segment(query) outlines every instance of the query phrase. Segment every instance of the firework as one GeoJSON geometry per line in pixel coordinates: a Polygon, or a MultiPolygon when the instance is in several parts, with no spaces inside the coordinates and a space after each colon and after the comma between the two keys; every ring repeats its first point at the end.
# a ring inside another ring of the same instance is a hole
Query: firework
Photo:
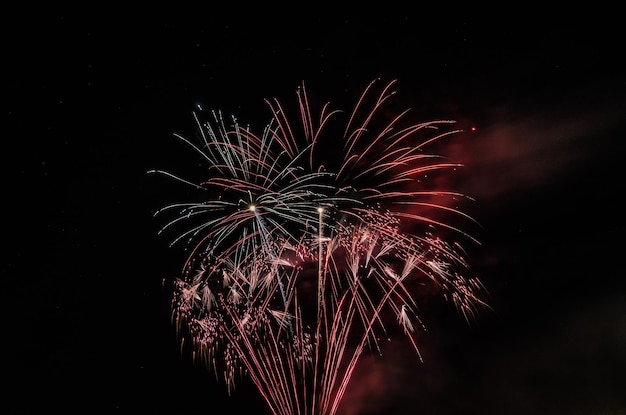
{"type": "Polygon", "coordinates": [[[157,215],[170,215],[161,231],[181,229],[173,241],[190,247],[180,275],[174,281],[172,317],[182,339],[190,339],[195,357],[222,378],[231,392],[239,375],[249,376],[274,415],[335,414],[360,357],[366,351],[380,351],[379,338],[389,336],[391,321],[409,338],[419,358],[416,328],[423,327],[418,312],[420,292],[430,286],[450,300],[469,319],[484,305],[480,280],[471,276],[460,238],[476,244],[476,240],[453,222],[472,219],[455,206],[465,195],[433,187],[427,179],[460,166],[426,150],[430,145],[458,132],[450,119],[413,124],[408,117],[409,111],[393,112],[394,81],[382,85],[376,79],[366,87],[350,112],[331,109],[329,102],[316,109],[303,84],[297,90],[297,108],[292,111],[277,99],[265,100],[272,116],[260,134],[215,110],[205,119],[194,113],[198,134],[193,140],[178,135],[202,160],[207,170],[203,181],[194,180],[161,170],[152,170],[198,190],[198,201],[171,204],[158,211],[157,215]]]}

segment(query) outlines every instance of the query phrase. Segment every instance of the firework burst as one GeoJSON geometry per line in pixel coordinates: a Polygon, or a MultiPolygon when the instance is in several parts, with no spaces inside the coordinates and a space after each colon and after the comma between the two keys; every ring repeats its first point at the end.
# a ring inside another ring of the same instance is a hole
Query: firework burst
{"type": "Polygon", "coordinates": [[[416,328],[421,328],[417,289],[430,286],[449,299],[469,319],[483,306],[481,281],[471,276],[459,239],[478,242],[454,223],[472,219],[455,206],[465,195],[429,186],[427,177],[459,167],[440,156],[426,153],[428,146],[456,133],[453,121],[441,120],[415,124],[408,120],[409,111],[393,112],[394,81],[381,85],[377,79],[367,86],[350,112],[332,110],[329,102],[315,109],[303,84],[297,89],[297,109],[291,112],[277,99],[266,101],[272,117],[260,134],[215,111],[206,120],[194,113],[198,134],[194,140],[176,135],[202,159],[207,168],[205,180],[197,182],[163,170],[151,170],[197,189],[200,201],[167,205],[156,214],[169,215],[161,232],[185,227],[172,241],[188,244],[190,252],[174,285],[172,316],[182,339],[190,339],[195,357],[222,377],[230,391],[240,375],[249,376],[274,415],[335,415],[360,356],[366,351],[380,351],[379,336],[386,337],[390,320],[409,338],[419,357],[416,328]]]}

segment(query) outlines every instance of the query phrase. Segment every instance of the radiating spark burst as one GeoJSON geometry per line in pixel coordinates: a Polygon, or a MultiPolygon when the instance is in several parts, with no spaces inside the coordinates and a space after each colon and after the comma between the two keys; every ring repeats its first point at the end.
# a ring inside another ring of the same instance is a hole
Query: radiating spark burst
{"type": "Polygon", "coordinates": [[[177,135],[203,159],[208,169],[206,180],[197,182],[162,170],[152,170],[203,191],[203,201],[167,205],[156,214],[173,214],[161,231],[189,224],[172,242],[186,241],[192,249],[174,285],[172,317],[182,339],[190,338],[195,356],[223,379],[231,392],[239,375],[249,376],[274,415],[335,415],[361,354],[366,351],[381,351],[378,338],[388,336],[387,317],[393,316],[419,356],[416,327],[424,327],[418,315],[420,288],[434,286],[469,319],[485,304],[481,298],[486,292],[478,279],[470,275],[465,253],[456,237],[478,244],[478,240],[443,218],[473,219],[450,204],[466,196],[459,193],[430,188],[424,178],[430,173],[446,171],[459,166],[424,150],[430,145],[459,131],[449,128],[454,121],[444,120],[414,124],[407,120],[408,110],[395,114],[387,107],[394,94],[395,80],[381,86],[376,79],[366,87],[350,113],[331,109],[329,102],[315,112],[303,83],[297,91],[297,110],[291,115],[278,99],[266,100],[272,117],[260,136],[231,118],[228,124],[220,112],[212,112],[210,122],[194,114],[199,134],[197,142],[177,135]]]}

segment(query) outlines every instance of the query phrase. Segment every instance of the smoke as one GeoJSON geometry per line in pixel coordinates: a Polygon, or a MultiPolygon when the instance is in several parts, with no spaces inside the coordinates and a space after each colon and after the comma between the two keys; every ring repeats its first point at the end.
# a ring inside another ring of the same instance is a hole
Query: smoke
{"type": "Polygon", "coordinates": [[[574,174],[587,169],[598,168],[616,155],[618,140],[625,130],[624,108],[626,104],[621,96],[616,82],[608,81],[540,101],[538,96],[534,102],[522,104],[507,103],[484,109],[480,118],[486,120],[482,125],[466,125],[467,132],[449,148],[451,159],[460,161],[468,167],[463,176],[465,192],[484,202],[490,201],[497,204],[507,204],[525,197],[530,193],[544,190],[553,185],[565,182],[574,174]]]}

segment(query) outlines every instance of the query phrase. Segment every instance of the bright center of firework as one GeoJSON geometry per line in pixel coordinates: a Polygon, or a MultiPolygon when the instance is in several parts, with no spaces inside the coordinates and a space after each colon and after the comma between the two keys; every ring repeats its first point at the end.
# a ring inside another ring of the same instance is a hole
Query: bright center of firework
{"type": "Polygon", "coordinates": [[[324,210],[324,208],[320,206],[321,207],[317,207],[317,211],[318,213],[322,213],[324,210]]]}
{"type": "Polygon", "coordinates": [[[249,205],[248,209],[252,212],[255,212],[256,208],[257,207],[253,204],[249,205]]]}

